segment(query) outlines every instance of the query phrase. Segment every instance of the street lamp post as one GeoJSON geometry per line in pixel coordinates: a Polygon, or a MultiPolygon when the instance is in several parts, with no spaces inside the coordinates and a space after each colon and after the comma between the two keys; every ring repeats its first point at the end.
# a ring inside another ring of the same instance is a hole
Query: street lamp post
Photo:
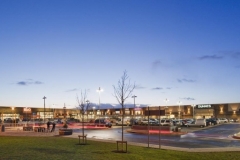
{"type": "MultiPolygon", "coordinates": [[[[12,107],[12,117],[13,117],[14,107],[12,107]]],[[[13,121],[13,118],[12,119],[12,127],[14,123],[13,121]]],[[[15,119],[15,121],[16,121],[16,120],[15,119]]]]}
{"type": "Polygon", "coordinates": [[[44,100],[44,125],[45,123],[45,99],[48,98],[44,96],[43,98],[44,100]]]}
{"type": "Polygon", "coordinates": [[[181,113],[180,106],[182,102],[180,101],[178,101],[179,108],[178,113],[178,119],[180,120],[181,113]]]}
{"type": "Polygon", "coordinates": [[[28,107],[25,107],[26,117],[26,126],[28,126],[28,116],[27,118],[28,107]]]}
{"type": "Polygon", "coordinates": [[[54,108],[55,108],[55,104],[53,104],[52,107],[52,119],[56,118],[55,117],[54,108]]]}
{"type": "Polygon", "coordinates": [[[193,107],[193,120],[195,118],[194,111],[194,109],[196,105],[194,104],[190,105],[193,107]]]}
{"type": "Polygon", "coordinates": [[[95,106],[92,107],[93,111],[93,120],[95,116],[94,112],[95,108],[95,106]]]}
{"type": "Polygon", "coordinates": [[[134,112],[134,115],[133,113],[134,118],[132,122],[134,122],[135,125],[135,106],[136,108],[135,103],[135,98],[137,98],[136,94],[135,96],[134,94],[132,97],[134,100],[134,110],[133,108],[134,112]]]}
{"type": "MultiPolygon", "coordinates": [[[[99,95],[99,100],[98,109],[100,112],[100,93],[103,92],[103,88],[102,90],[100,86],[98,89],[99,90],[95,90],[97,91],[99,95]]],[[[100,114],[99,116],[99,126],[100,124],[100,114]]]]}
{"type": "Polygon", "coordinates": [[[86,109],[87,115],[87,123],[88,121],[88,109],[90,101],[88,100],[86,100],[87,105],[86,109]]]}
{"type": "Polygon", "coordinates": [[[170,100],[166,98],[165,100],[164,100],[166,104],[165,109],[165,116],[166,114],[166,110],[168,107],[167,106],[167,102],[170,100]]]}
{"type": "Polygon", "coordinates": [[[66,107],[64,102],[63,113],[64,121],[63,128],[67,128],[67,124],[66,115],[66,107]]]}

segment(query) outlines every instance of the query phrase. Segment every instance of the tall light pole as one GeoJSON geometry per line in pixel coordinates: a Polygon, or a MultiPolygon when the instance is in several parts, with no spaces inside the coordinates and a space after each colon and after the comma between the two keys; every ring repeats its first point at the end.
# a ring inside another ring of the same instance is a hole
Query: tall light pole
{"type": "Polygon", "coordinates": [[[190,105],[193,107],[193,120],[195,118],[194,111],[194,109],[196,105],[194,104],[190,105]]]}
{"type": "Polygon", "coordinates": [[[43,98],[44,100],[44,124],[45,122],[45,99],[48,98],[44,96],[43,98]]]}
{"type": "Polygon", "coordinates": [[[54,107],[55,109],[55,104],[53,104],[52,107],[53,114],[52,112],[53,116],[51,117],[54,119],[55,118],[54,107]]]}
{"type": "Polygon", "coordinates": [[[66,115],[66,107],[64,102],[63,113],[64,121],[63,128],[67,128],[67,124],[66,115]]]}
{"type": "Polygon", "coordinates": [[[164,100],[166,104],[165,109],[165,116],[166,114],[166,110],[168,107],[167,106],[167,102],[170,100],[166,98],[165,100],[164,100]]]}
{"type": "Polygon", "coordinates": [[[135,96],[134,94],[132,97],[134,100],[134,110],[133,108],[134,112],[134,118],[132,122],[134,122],[135,125],[135,107],[136,109],[135,102],[135,98],[137,98],[136,94],[135,96]]]}
{"type": "MultiPolygon", "coordinates": [[[[95,90],[98,92],[99,96],[99,100],[98,109],[100,112],[100,93],[103,92],[103,88],[102,90],[100,86],[98,89],[99,90],[95,90]]],[[[99,117],[100,119],[100,116],[99,117]]]]}
{"type": "Polygon", "coordinates": [[[25,107],[26,117],[26,126],[28,126],[28,118],[27,114],[28,110],[28,107],[25,107]]]}
{"type": "Polygon", "coordinates": [[[178,101],[179,108],[178,113],[178,118],[180,121],[181,109],[180,111],[180,106],[182,102],[180,101],[178,101]]]}
{"type": "Polygon", "coordinates": [[[88,100],[86,100],[87,106],[86,105],[87,118],[87,123],[88,121],[88,109],[90,101],[88,100]]]}
{"type": "Polygon", "coordinates": [[[94,112],[95,108],[95,106],[92,107],[93,111],[93,120],[95,116],[94,112]]]}
{"type": "MultiPolygon", "coordinates": [[[[10,107],[12,108],[12,117],[13,117],[14,107],[10,107]]],[[[13,125],[13,118],[12,119],[12,127],[13,125]]],[[[16,120],[15,119],[15,121],[16,121],[16,120]]]]}

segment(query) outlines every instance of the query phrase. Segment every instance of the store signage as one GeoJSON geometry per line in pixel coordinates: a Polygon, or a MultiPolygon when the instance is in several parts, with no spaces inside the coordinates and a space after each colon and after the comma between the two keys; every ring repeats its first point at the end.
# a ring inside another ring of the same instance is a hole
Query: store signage
{"type": "Polygon", "coordinates": [[[31,113],[31,108],[23,108],[23,112],[26,113],[31,113]]]}
{"type": "Polygon", "coordinates": [[[135,111],[139,111],[143,109],[140,108],[134,108],[135,111]]]}
{"type": "Polygon", "coordinates": [[[209,104],[202,104],[197,106],[199,107],[197,108],[211,108],[211,105],[209,104]]]}

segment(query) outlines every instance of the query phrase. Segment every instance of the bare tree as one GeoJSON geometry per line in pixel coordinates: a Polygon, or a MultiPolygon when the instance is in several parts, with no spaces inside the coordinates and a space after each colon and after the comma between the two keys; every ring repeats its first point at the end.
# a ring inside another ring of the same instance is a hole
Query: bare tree
{"type": "Polygon", "coordinates": [[[114,86],[113,84],[114,92],[114,96],[117,100],[120,105],[121,105],[122,111],[122,142],[123,140],[123,129],[124,113],[125,103],[126,99],[128,99],[131,95],[136,86],[135,83],[131,84],[131,82],[127,74],[127,73],[126,69],[123,73],[122,77],[121,78],[118,82],[117,86],[114,86]]]}
{"type": "Polygon", "coordinates": [[[82,136],[84,136],[84,118],[85,112],[87,112],[90,106],[90,104],[88,100],[87,99],[87,94],[86,89],[83,93],[83,91],[81,91],[81,96],[79,100],[78,94],[76,98],[77,98],[78,107],[77,107],[80,111],[81,116],[82,120],[82,136]]]}

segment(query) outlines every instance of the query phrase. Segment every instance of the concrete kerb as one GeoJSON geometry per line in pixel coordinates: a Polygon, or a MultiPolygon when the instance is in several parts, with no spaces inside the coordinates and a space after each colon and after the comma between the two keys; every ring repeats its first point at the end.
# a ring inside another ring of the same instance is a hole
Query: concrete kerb
{"type": "Polygon", "coordinates": [[[235,139],[240,139],[240,132],[235,134],[231,137],[235,139]]]}
{"type": "MultiPolygon", "coordinates": [[[[132,133],[147,134],[148,134],[148,132],[148,130],[139,130],[131,129],[127,129],[126,132],[132,133]]],[[[187,132],[176,132],[170,131],[172,132],[166,133],[167,132],[159,133],[163,135],[170,135],[168,136],[175,135],[183,135],[189,133],[187,132]]],[[[150,134],[159,134],[158,132],[154,133],[149,133],[150,134]]]]}

